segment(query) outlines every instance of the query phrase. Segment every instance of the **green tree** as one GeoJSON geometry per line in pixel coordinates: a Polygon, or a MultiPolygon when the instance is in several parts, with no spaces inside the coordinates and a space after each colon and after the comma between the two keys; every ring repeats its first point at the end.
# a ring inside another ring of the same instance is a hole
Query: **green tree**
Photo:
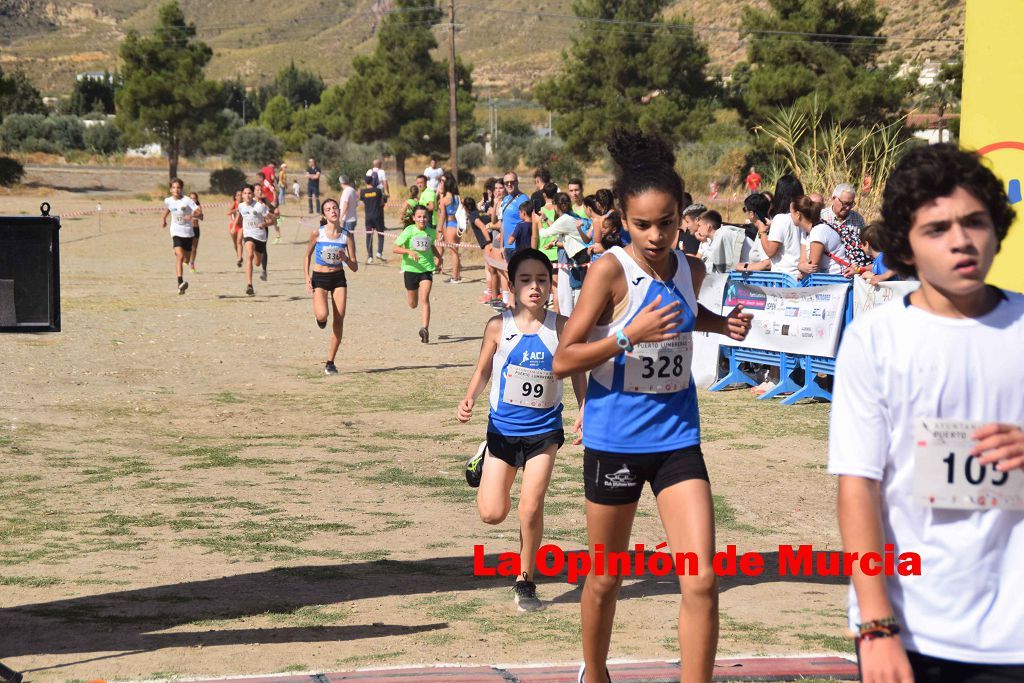
{"type": "Polygon", "coordinates": [[[809,111],[814,99],[832,122],[869,125],[887,120],[898,114],[911,88],[910,80],[895,76],[899,65],[877,66],[877,58],[885,41],[878,36],[885,16],[878,11],[875,0],[768,0],[769,9],[743,8],[740,33],[748,39],[747,61],[739,64],[733,74],[733,86],[741,112],[748,124],[764,123],[780,109],[796,105],[809,111]]]}
{"type": "Polygon", "coordinates": [[[293,109],[297,109],[312,106],[319,102],[321,95],[325,88],[324,83],[320,77],[307,70],[297,68],[293,60],[289,66],[283,69],[277,74],[273,88],[276,94],[286,98],[293,109]]]}
{"type": "Polygon", "coordinates": [[[203,70],[212,57],[212,50],[205,44],[195,39],[195,25],[187,23],[181,8],[175,0],[160,7],[158,22],[152,35],[144,37],[134,30],[129,31],[120,48],[124,85],[117,90],[118,125],[132,144],[154,138],[160,141],[168,157],[170,178],[177,176],[179,156],[199,146],[202,141],[197,132],[208,122],[219,114],[221,89],[219,84],[205,79],[203,70]]]}
{"type": "Polygon", "coordinates": [[[289,100],[282,95],[277,95],[268,102],[259,119],[260,124],[276,134],[284,133],[290,129],[293,110],[289,100]]]}
{"type": "Polygon", "coordinates": [[[571,36],[571,47],[563,52],[562,71],[537,85],[533,95],[548,109],[558,114],[553,126],[571,154],[589,160],[617,126],[638,126],[646,132],[657,132],[672,141],[696,137],[702,125],[710,120],[716,88],[705,76],[709,58],[705,45],[698,40],[691,29],[666,26],[661,15],[671,0],[574,0],[573,9],[583,26],[571,36]],[[609,27],[608,21],[640,22],[644,29],[609,27]]]}
{"type": "Polygon", "coordinates": [[[0,119],[9,114],[31,114],[46,115],[49,111],[43,102],[40,92],[36,89],[23,71],[19,70],[13,72],[11,76],[5,77],[1,68],[0,71],[0,119]]]}
{"type": "MultiPolygon", "coordinates": [[[[445,151],[449,149],[447,62],[436,62],[430,54],[438,45],[429,25],[438,21],[442,15],[433,0],[394,0],[394,11],[386,15],[379,28],[377,45],[372,55],[356,57],[353,61],[353,74],[345,84],[340,102],[353,139],[365,143],[384,141],[395,156],[399,184],[405,185],[405,159],[409,154],[445,151]]],[[[457,100],[458,134],[460,138],[470,137],[476,132],[470,68],[457,59],[455,67],[457,100]]]]}
{"type": "Polygon", "coordinates": [[[106,71],[102,78],[85,78],[76,81],[66,107],[66,113],[82,116],[95,112],[106,114],[115,114],[115,82],[113,76],[106,71]]]}

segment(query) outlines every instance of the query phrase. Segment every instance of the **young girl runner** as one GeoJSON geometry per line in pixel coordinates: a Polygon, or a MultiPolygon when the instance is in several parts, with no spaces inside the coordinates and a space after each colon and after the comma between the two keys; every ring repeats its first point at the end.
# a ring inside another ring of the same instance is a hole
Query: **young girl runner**
{"type": "Polygon", "coordinates": [[[179,294],[184,294],[188,287],[188,282],[184,280],[183,265],[190,257],[194,235],[192,219],[196,215],[202,219],[202,210],[192,199],[183,196],[183,181],[175,177],[170,183],[170,197],[164,199],[165,211],[162,218],[162,228],[167,228],[167,218],[171,217],[171,232],[173,248],[176,263],[175,267],[179,294]]]}
{"type": "MultiPolygon", "coordinates": [[[[544,308],[550,294],[553,269],[547,256],[538,250],[528,248],[518,252],[508,263],[510,279],[515,292],[515,307],[489,320],[485,327],[478,363],[465,397],[458,406],[457,418],[466,423],[472,416],[476,398],[491,380],[487,441],[467,464],[467,477],[471,485],[479,485],[477,504],[482,522],[499,525],[507,517],[511,507],[510,491],[518,469],[524,469],[519,506],[521,574],[513,586],[517,606],[523,611],[535,611],[542,608],[533,579],[534,560],[543,534],[543,506],[557,451],[564,442],[562,423],[562,384],[551,371],[551,365],[566,318],[544,308]]],[[[585,392],[585,380],[581,372],[572,376],[573,388],[580,406],[585,392]]]]}
{"type": "Polygon", "coordinates": [[[268,237],[269,210],[265,204],[254,199],[254,186],[247,186],[243,191],[243,200],[238,209],[242,224],[243,238],[245,249],[245,273],[247,285],[246,294],[251,297],[255,294],[252,283],[253,265],[259,266],[265,264],[266,250],[266,245],[268,237]]]}
{"type": "Polygon", "coordinates": [[[201,209],[201,204],[197,193],[193,192],[188,195],[199,209],[198,215],[194,212],[192,218],[192,225],[194,234],[190,259],[190,271],[195,273],[195,264],[197,256],[200,237],[200,222],[203,217],[201,209]]]}
{"type": "Polygon", "coordinates": [[[430,303],[429,297],[432,286],[434,266],[433,253],[433,244],[436,239],[436,231],[429,227],[429,209],[420,204],[415,210],[413,216],[414,223],[406,227],[396,240],[393,252],[402,255],[401,268],[407,293],[407,302],[410,308],[420,308],[422,324],[419,334],[422,343],[429,343],[430,303]]]}
{"type": "MultiPolygon", "coordinates": [[[[614,191],[632,242],[627,248],[615,246],[592,265],[571,319],[565,327],[552,369],[559,378],[591,369],[583,421],[584,471],[588,536],[592,555],[599,545],[604,551],[625,552],[644,481],[651,483],[671,552],[696,552],[700,560],[697,574],[680,578],[682,597],[679,616],[682,682],[710,681],[718,637],[717,581],[710,565],[715,546],[712,496],[700,444],[696,389],[691,374],[693,330],[722,333],[738,340],[745,338],[752,318],[738,307],[725,318],[698,306],[696,299],[704,273],[700,263],[677,250],[683,188],[672,151],[659,137],[616,131],[608,147],[615,165],[614,191]]],[[[606,666],[616,603],[622,577],[588,574],[581,598],[584,661],[578,680],[594,683],[609,681],[606,666]]]]}
{"type": "Polygon", "coordinates": [[[242,191],[240,190],[235,193],[232,208],[228,211],[229,223],[229,236],[231,237],[237,258],[236,266],[241,269],[243,262],[243,241],[241,217],[238,211],[238,207],[242,200],[242,191]]]}
{"type": "Polygon", "coordinates": [[[347,283],[344,268],[346,264],[354,272],[358,271],[354,245],[350,235],[342,228],[339,203],[332,199],[326,199],[321,206],[321,226],[311,233],[303,265],[307,289],[313,296],[313,309],[317,324],[323,330],[326,326],[329,313],[328,302],[330,298],[333,310],[332,332],[329,347],[328,358],[325,364],[325,374],[334,375],[338,373],[334,362],[342,337],[347,298],[347,283]],[[315,261],[310,272],[310,260],[314,255],[315,261]]]}

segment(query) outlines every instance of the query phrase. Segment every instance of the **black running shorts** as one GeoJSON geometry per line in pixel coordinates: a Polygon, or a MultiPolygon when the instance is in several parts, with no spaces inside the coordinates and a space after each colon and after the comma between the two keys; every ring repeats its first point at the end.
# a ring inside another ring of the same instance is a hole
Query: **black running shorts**
{"type": "Polygon", "coordinates": [[[255,253],[266,254],[266,242],[250,237],[244,237],[243,242],[249,242],[253,243],[253,249],[255,253]]]}
{"type": "Polygon", "coordinates": [[[172,236],[173,248],[180,248],[187,253],[192,251],[193,237],[188,237],[172,236]]]}
{"type": "Polygon", "coordinates": [[[656,497],[662,490],[677,483],[692,479],[710,481],[700,445],[695,445],[672,451],[639,454],[627,453],[613,453],[585,448],[583,465],[585,484],[585,495],[587,500],[598,504],[615,505],[633,503],[639,500],[645,482],[649,482],[656,497]]]}
{"type": "Polygon", "coordinates": [[[343,268],[333,272],[319,272],[315,271],[311,273],[311,281],[313,289],[322,289],[332,293],[334,289],[341,287],[347,287],[346,275],[343,268]]]}
{"type": "Polygon", "coordinates": [[[433,273],[430,272],[420,273],[405,271],[403,273],[405,289],[409,291],[415,291],[419,289],[419,283],[422,281],[433,281],[433,273]]]}
{"type": "Polygon", "coordinates": [[[564,431],[560,429],[540,434],[525,436],[507,436],[492,432],[487,432],[487,449],[490,454],[502,460],[514,468],[523,468],[528,460],[542,453],[554,444],[559,449],[564,443],[564,431]]]}

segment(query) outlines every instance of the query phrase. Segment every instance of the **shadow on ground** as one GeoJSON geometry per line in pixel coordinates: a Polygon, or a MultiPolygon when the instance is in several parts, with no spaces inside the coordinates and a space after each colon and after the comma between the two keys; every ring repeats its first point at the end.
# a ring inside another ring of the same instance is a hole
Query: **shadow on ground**
{"type": "MultiPolygon", "coordinates": [[[[407,624],[372,623],[363,625],[250,628],[232,628],[206,622],[241,619],[271,613],[289,615],[301,608],[395,595],[416,596],[508,586],[511,578],[474,576],[471,556],[408,560],[381,560],[342,565],[316,565],[282,568],[232,576],[9,607],[0,610],[0,653],[9,658],[40,654],[148,651],[171,647],[352,640],[422,632],[447,628],[447,623],[407,624]],[[187,626],[190,631],[164,632],[187,626]]],[[[843,577],[804,577],[778,576],[778,553],[764,553],[765,573],[758,577],[722,577],[721,590],[769,582],[799,582],[813,584],[845,584],[843,577]]],[[[625,584],[621,593],[621,600],[678,593],[678,580],[673,576],[648,577],[625,584]]],[[[578,602],[578,590],[566,590],[554,603],[578,602]]],[[[539,579],[543,583],[554,584],[567,581],[564,573],[539,579]]],[[[497,567],[496,553],[484,557],[484,567],[497,567]]]]}

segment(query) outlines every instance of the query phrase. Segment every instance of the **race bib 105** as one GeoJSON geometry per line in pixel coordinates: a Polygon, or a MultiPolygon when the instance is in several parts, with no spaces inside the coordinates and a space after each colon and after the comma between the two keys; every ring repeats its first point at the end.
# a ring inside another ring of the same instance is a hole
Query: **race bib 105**
{"type": "Polygon", "coordinates": [[[998,509],[1024,509],[1024,473],[1019,469],[1006,472],[997,471],[993,465],[985,465],[969,454],[975,443],[969,436],[986,422],[934,419],[918,419],[915,427],[914,472],[914,497],[916,502],[926,507],[975,510],[998,509]]]}

